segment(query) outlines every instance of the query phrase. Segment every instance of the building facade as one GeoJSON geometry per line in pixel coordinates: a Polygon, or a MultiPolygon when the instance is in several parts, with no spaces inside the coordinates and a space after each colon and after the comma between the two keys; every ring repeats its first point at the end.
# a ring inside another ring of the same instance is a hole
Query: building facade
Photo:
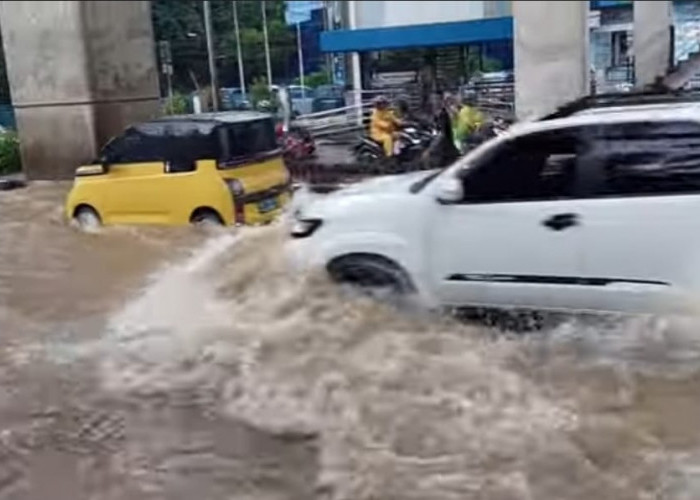
{"type": "Polygon", "coordinates": [[[321,38],[321,49],[327,52],[358,52],[396,50],[424,47],[436,47],[512,39],[511,1],[478,1],[459,0],[451,1],[431,1],[405,0],[383,1],[367,1],[334,2],[342,20],[342,29],[324,32],[321,38]]]}
{"type": "Polygon", "coordinates": [[[321,50],[335,54],[350,54],[352,82],[355,89],[361,89],[367,80],[364,76],[368,64],[378,53],[431,47],[444,53],[449,47],[478,48],[482,54],[485,47],[499,46],[502,54],[504,46],[512,56],[505,66],[514,66],[516,111],[522,118],[540,115],[567,101],[590,92],[593,82],[597,91],[621,90],[619,85],[644,87],[665,75],[674,63],[685,59],[700,48],[700,0],[640,0],[636,2],[621,0],[468,1],[440,1],[428,2],[395,0],[331,2],[337,4],[344,20],[340,29],[321,33],[321,50]],[[635,32],[639,54],[635,56],[635,32]]]}
{"type": "Polygon", "coordinates": [[[513,66],[513,27],[510,1],[497,0],[481,1],[439,1],[395,0],[391,1],[365,1],[329,2],[330,17],[337,22],[327,24],[336,28],[321,34],[321,51],[333,53],[334,71],[338,83],[350,83],[352,78],[345,79],[340,68],[352,68],[344,54],[362,54],[362,86],[366,87],[377,73],[407,70],[417,71],[424,65],[424,61],[416,56],[416,49],[430,48],[434,50],[440,75],[444,76],[443,80],[457,84],[473,71],[486,71],[490,68],[510,70],[513,66]],[[392,57],[398,52],[403,52],[403,57],[392,57]]]}
{"type": "MultiPolygon", "coordinates": [[[[631,86],[634,82],[634,67],[633,2],[626,0],[600,0],[591,2],[590,31],[590,48],[592,68],[598,88],[603,91],[612,91],[631,86]]],[[[693,0],[675,0],[672,6],[673,34],[673,63],[687,59],[689,55],[700,50],[700,2],[693,0]]]]}

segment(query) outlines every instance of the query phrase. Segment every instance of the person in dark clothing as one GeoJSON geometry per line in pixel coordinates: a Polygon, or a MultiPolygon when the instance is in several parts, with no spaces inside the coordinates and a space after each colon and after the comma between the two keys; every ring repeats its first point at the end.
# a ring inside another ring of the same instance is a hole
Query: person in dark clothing
{"type": "Polygon", "coordinates": [[[459,157],[459,152],[454,143],[453,129],[452,125],[451,102],[451,96],[445,96],[437,115],[435,121],[439,136],[436,147],[438,150],[439,166],[449,165],[459,157]]]}
{"type": "Polygon", "coordinates": [[[459,152],[454,143],[452,125],[452,120],[449,107],[449,99],[443,99],[440,103],[438,110],[433,119],[433,122],[438,134],[430,146],[425,152],[422,158],[424,165],[429,168],[436,168],[448,166],[456,160],[459,156],[459,152]]]}

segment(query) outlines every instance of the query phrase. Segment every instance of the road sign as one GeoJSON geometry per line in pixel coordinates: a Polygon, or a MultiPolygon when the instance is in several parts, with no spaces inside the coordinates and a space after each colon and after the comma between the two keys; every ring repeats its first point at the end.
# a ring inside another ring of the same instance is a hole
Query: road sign
{"type": "Polygon", "coordinates": [[[320,8],[323,8],[323,2],[315,0],[289,0],[285,2],[285,20],[288,25],[294,25],[306,22],[311,19],[311,12],[320,8]]]}

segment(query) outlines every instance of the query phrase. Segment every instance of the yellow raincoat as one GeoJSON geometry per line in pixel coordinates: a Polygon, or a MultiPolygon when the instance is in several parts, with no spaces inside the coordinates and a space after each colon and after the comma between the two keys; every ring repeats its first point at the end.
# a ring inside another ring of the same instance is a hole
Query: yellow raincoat
{"type": "Polygon", "coordinates": [[[374,109],[371,116],[370,129],[370,137],[374,140],[382,144],[386,156],[392,156],[393,152],[393,134],[397,129],[399,123],[392,110],[388,109],[374,109]]]}
{"type": "Polygon", "coordinates": [[[466,105],[464,105],[459,111],[453,121],[454,138],[456,143],[460,145],[470,135],[477,131],[484,124],[484,116],[477,108],[466,105]]]}

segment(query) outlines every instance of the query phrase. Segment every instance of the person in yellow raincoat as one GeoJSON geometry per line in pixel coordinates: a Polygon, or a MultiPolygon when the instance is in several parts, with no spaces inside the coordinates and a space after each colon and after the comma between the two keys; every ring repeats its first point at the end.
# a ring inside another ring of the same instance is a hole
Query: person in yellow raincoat
{"type": "Polygon", "coordinates": [[[398,129],[400,125],[400,121],[389,107],[389,102],[385,97],[381,96],[375,100],[370,123],[370,137],[374,140],[382,144],[386,156],[389,157],[393,155],[393,148],[394,134],[398,129]]]}
{"type": "Polygon", "coordinates": [[[475,105],[474,100],[468,97],[462,103],[456,102],[456,112],[453,117],[453,127],[455,144],[459,150],[463,152],[466,144],[470,138],[474,134],[481,128],[484,123],[484,116],[475,105]]]}

